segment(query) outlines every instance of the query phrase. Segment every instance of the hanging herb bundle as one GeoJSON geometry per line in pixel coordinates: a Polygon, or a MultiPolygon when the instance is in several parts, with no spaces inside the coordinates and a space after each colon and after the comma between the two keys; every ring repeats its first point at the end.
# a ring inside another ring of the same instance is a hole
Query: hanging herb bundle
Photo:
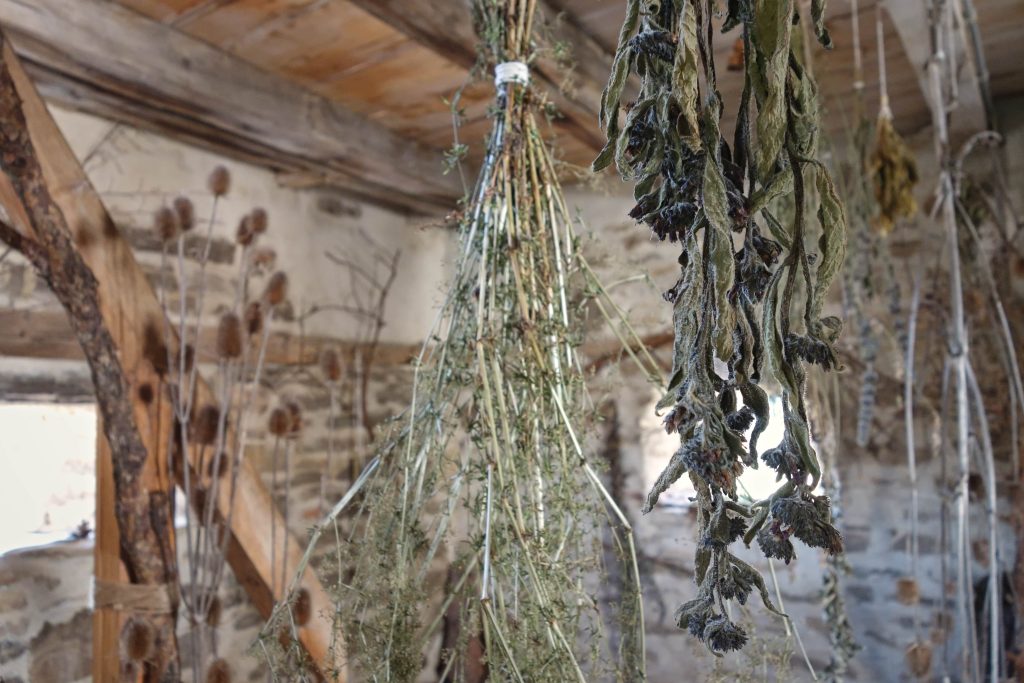
{"type": "MultiPolygon", "coordinates": [[[[632,530],[585,454],[586,424],[592,412],[577,351],[582,335],[581,308],[592,302],[614,325],[629,354],[656,378],[656,366],[583,260],[553,163],[536,118],[542,103],[528,84],[534,0],[478,0],[475,4],[485,65],[495,66],[497,91],[493,125],[477,184],[459,217],[459,249],[448,294],[416,367],[411,407],[351,489],[315,530],[300,572],[326,529],[338,543],[323,570],[337,574],[335,627],[337,659],[355,681],[415,681],[426,663],[435,663],[439,681],[479,680],[481,667],[489,681],[552,682],[602,680],[643,681],[643,617],[632,530]],[[599,604],[594,598],[605,552],[603,542],[614,548],[625,588],[616,604],[599,604]],[[448,572],[449,580],[441,591],[438,578],[448,572]]],[[[264,630],[261,642],[273,669],[296,681],[301,664],[291,637],[280,652],[281,631],[296,633],[289,611],[281,605],[264,630]]]]}
{"type": "MultiPolygon", "coordinates": [[[[833,345],[842,327],[839,318],[821,316],[826,294],[841,265],[845,250],[845,218],[828,170],[816,160],[818,127],[816,86],[802,64],[798,11],[794,0],[730,0],[724,30],[740,27],[744,45],[744,83],[732,145],[720,133],[723,103],[717,90],[711,19],[716,3],[705,0],[629,0],[611,77],[603,96],[601,118],[610,141],[594,164],[596,171],[614,163],[624,178],[635,182],[633,218],[648,225],[659,238],[681,243],[681,279],[664,295],[674,308],[674,368],[661,406],[667,431],[680,434],[681,446],[649,494],[644,510],[652,509],[661,493],[687,472],[697,492],[698,530],[696,566],[697,597],[678,608],[676,621],[717,653],[742,647],[748,638],[742,628],[729,619],[726,600],[744,602],[756,588],[767,608],[775,612],[760,574],[728,550],[735,541],[757,542],[765,556],[790,561],[796,556],[792,538],[834,554],[842,550],[842,537],[832,524],[828,497],[812,494],[820,479],[820,465],[811,444],[804,400],[806,362],[832,370],[837,364],[833,345]],[[785,419],[784,439],[759,458],[778,472],[781,485],[769,498],[746,505],[737,497],[737,479],[745,467],[758,466],[758,440],[768,421],[768,398],[761,381],[780,385],[785,419]],[[808,186],[812,182],[818,195],[819,251],[810,253],[808,186]],[[631,71],[639,75],[642,89],[620,125],[623,92],[631,71]],[[774,199],[791,194],[794,206],[791,220],[782,221],[768,206],[774,199]],[[743,436],[753,423],[749,445],[743,436]]],[[[828,48],[831,40],[821,21],[825,2],[814,0],[810,18],[819,41],[828,48]]]]}

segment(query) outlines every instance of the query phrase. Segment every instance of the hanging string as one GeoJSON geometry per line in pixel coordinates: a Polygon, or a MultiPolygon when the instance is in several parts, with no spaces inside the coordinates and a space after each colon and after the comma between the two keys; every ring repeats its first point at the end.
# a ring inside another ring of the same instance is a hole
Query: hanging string
{"type": "Polygon", "coordinates": [[[880,2],[876,6],[876,38],[878,54],[879,88],[880,101],[879,104],[879,117],[892,119],[892,113],[890,107],[887,86],[887,73],[885,53],[884,30],[882,10],[882,6],[880,2]]]}
{"type": "Polygon", "coordinates": [[[853,86],[859,102],[862,96],[864,87],[863,72],[863,58],[860,34],[859,13],[859,0],[851,0],[852,37],[854,53],[854,79],[853,86]]]}

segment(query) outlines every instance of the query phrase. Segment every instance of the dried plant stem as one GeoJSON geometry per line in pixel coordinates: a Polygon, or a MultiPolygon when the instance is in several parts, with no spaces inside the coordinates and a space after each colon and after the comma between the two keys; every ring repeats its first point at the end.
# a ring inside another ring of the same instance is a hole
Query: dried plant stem
{"type": "MultiPolygon", "coordinates": [[[[909,479],[911,528],[908,544],[908,553],[910,561],[910,576],[915,582],[919,582],[918,564],[918,539],[919,497],[915,435],[914,403],[915,387],[915,349],[921,285],[919,276],[915,274],[907,328],[908,334],[905,355],[904,390],[904,417],[909,479]]],[[[915,642],[920,638],[920,612],[919,601],[914,602],[914,622],[915,642]]]]}

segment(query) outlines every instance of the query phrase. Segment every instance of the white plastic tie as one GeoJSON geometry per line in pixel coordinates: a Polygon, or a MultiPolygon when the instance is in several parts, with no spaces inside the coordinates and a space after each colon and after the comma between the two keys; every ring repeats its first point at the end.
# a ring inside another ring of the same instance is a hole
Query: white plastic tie
{"type": "Polygon", "coordinates": [[[507,83],[515,83],[525,86],[529,84],[530,77],[529,68],[526,63],[519,61],[513,61],[496,64],[495,68],[495,86],[498,88],[507,83]]]}

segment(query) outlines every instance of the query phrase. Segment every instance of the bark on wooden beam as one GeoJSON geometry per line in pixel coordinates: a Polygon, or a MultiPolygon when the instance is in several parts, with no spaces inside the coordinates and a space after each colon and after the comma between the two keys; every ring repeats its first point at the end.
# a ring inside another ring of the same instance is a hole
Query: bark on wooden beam
{"type": "Polygon", "coordinates": [[[450,209],[462,193],[455,176],[442,174],[442,153],[402,137],[290,81],[265,72],[236,57],[113,2],[98,0],[0,0],[0,21],[47,100],[157,132],[277,171],[319,174],[347,193],[393,208],[431,214],[450,209]]]}
{"type": "MultiPolygon", "coordinates": [[[[137,373],[153,371],[142,349],[147,325],[162,326],[163,311],[145,275],[134,258],[129,244],[121,235],[12,51],[5,46],[3,61],[11,71],[26,115],[28,130],[56,208],[60,210],[66,222],[55,253],[61,257],[48,265],[60,269],[74,257],[84,262],[96,276],[100,312],[105,328],[113,334],[117,349],[107,354],[123,366],[137,373]]],[[[243,460],[238,474],[236,506],[240,513],[235,515],[227,559],[243,586],[271,585],[271,552],[268,530],[273,522],[280,528],[286,528],[252,463],[243,460]]],[[[300,640],[314,661],[323,664],[330,655],[331,623],[318,615],[333,613],[329,598],[312,571],[305,572],[300,583],[311,597],[311,613],[318,616],[298,630],[300,640]]],[[[0,185],[0,201],[14,225],[22,229],[30,224],[21,203],[10,193],[10,185],[0,185]]],[[[294,537],[279,538],[276,558],[288,557],[288,566],[297,567],[303,552],[294,537]]],[[[231,478],[224,477],[218,501],[220,515],[226,516],[231,478]]],[[[211,389],[200,380],[197,387],[197,405],[214,402],[211,389]]],[[[156,431],[145,426],[145,411],[140,412],[136,401],[136,419],[144,439],[156,431]]],[[[125,446],[112,439],[114,451],[119,453],[125,446]]],[[[139,396],[139,386],[131,386],[131,396],[139,396]]],[[[160,557],[160,549],[155,549],[152,556],[160,557]]],[[[162,440],[157,436],[152,437],[154,444],[162,440]]],[[[0,99],[5,106],[9,99],[0,99]]]]}
{"type": "MultiPolygon", "coordinates": [[[[110,446],[120,555],[131,583],[153,586],[155,590],[168,590],[176,581],[176,563],[172,554],[164,551],[171,547],[170,508],[166,494],[147,490],[143,483],[144,468],[157,456],[146,448],[134,410],[130,386],[106,316],[101,311],[98,285],[93,272],[73,245],[67,218],[53,198],[26,121],[21,94],[26,86],[4,37],[0,33],[0,169],[5,174],[4,203],[11,221],[0,224],[0,239],[24,254],[61,302],[90,367],[106,440],[110,446]]],[[[176,611],[172,603],[171,613],[150,616],[154,632],[153,657],[144,663],[143,682],[176,683],[180,678],[176,632],[176,611]]],[[[112,646],[117,649],[116,630],[112,646]]]]}
{"type": "MultiPolygon", "coordinates": [[[[557,20],[559,15],[542,0],[539,4],[540,15],[548,22],[550,42],[565,46],[571,51],[573,66],[571,75],[549,55],[543,56],[534,66],[534,79],[546,86],[551,100],[566,118],[565,125],[572,135],[596,151],[602,148],[605,141],[597,122],[602,90],[611,70],[611,56],[590,36],[570,22],[557,20]]],[[[356,5],[423,45],[466,69],[471,68],[477,61],[476,47],[478,40],[474,27],[471,0],[350,0],[356,5]]]]}

